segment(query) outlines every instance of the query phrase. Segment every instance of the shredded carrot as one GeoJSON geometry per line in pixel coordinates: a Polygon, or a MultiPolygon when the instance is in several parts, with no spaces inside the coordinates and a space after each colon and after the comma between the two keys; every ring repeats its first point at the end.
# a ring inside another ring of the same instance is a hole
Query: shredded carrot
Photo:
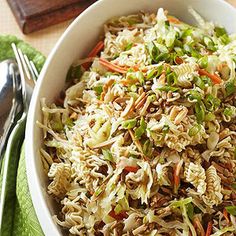
{"type": "Polygon", "coordinates": [[[220,77],[218,75],[209,73],[209,72],[203,69],[199,69],[199,71],[198,69],[199,75],[204,75],[210,78],[214,84],[220,84],[222,81],[220,77]]]}
{"type": "Polygon", "coordinates": [[[102,58],[99,58],[99,60],[100,64],[107,68],[108,69],[115,72],[122,73],[122,74],[127,72],[127,70],[110,62],[102,58]]]}
{"type": "Polygon", "coordinates": [[[139,167],[135,166],[127,166],[123,169],[126,170],[128,172],[134,172],[134,173],[138,171],[139,169],[139,167]]]}
{"type": "Polygon", "coordinates": [[[193,221],[194,225],[194,227],[197,231],[198,230],[200,236],[205,236],[205,232],[203,227],[198,217],[194,217],[193,221]]]}
{"type": "Polygon", "coordinates": [[[104,47],[104,42],[103,41],[99,41],[97,44],[92,50],[89,54],[88,57],[95,57],[104,47]]]}
{"type": "Polygon", "coordinates": [[[135,65],[131,68],[135,71],[139,71],[139,65],[135,65]]]}
{"type": "Polygon", "coordinates": [[[182,22],[180,20],[174,17],[170,16],[167,17],[169,18],[167,18],[170,23],[176,24],[180,24],[182,22]]]}
{"type": "MultiPolygon", "coordinates": [[[[104,47],[104,43],[103,41],[99,41],[96,45],[91,51],[88,55],[88,58],[93,57],[95,57],[104,47]]],[[[85,69],[87,70],[91,64],[91,62],[87,62],[83,64],[84,69],[85,69]]]]}
{"type": "Polygon", "coordinates": [[[229,218],[228,213],[224,207],[223,214],[227,222],[228,225],[230,222],[229,218]]]}
{"type": "Polygon", "coordinates": [[[183,164],[183,160],[180,160],[176,165],[174,169],[173,177],[174,179],[174,192],[177,193],[178,191],[178,190],[180,183],[180,178],[179,174],[180,176],[180,171],[181,169],[183,164]]]}
{"type": "Polygon", "coordinates": [[[210,236],[212,231],[213,226],[213,222],[211,221],[209,222],[208,223],[207,230],[205,236],[210,236]]]}

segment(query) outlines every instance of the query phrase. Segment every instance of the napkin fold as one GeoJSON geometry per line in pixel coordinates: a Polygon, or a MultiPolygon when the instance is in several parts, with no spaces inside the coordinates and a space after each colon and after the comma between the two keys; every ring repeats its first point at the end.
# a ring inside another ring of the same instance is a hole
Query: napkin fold
{"type": "Polygon", "coordinates": [[[25,156],[25,151],[24,142],[22,146],[24,136],[25,124],[25,119],[18,124],[19,127],[16,132],[12,133],[10,137],[8,142],[7,149],[4,159],[3,169],[0,181],[2,186],[6,181],[6,193],[4,209],[3,223],[0,232],[0,236],[8,236],[12,235],[21,236],[42,236],[44,235],[42,231],[35,212],[31,198],[28,186],[26,171],[25,156]],[[4,172],[6,167],[7,169],[7,174],[4,179],[4,172]],[[10,163],[6,166],[5,166],[7,162],[10,163]]]}
{"type": "Polygon", "coordinates": [[[28,186],[26,171],[25,158],[25,148],[24,143],[21,150],[21,151],[19,163],[17,172],[16,183],[16,195],[15,206],[13,226],[12,231],[12,235],[22,236],[25,235],[43,236],[44,235],[41,228],[36,215],[31,198],[28,186]]]}

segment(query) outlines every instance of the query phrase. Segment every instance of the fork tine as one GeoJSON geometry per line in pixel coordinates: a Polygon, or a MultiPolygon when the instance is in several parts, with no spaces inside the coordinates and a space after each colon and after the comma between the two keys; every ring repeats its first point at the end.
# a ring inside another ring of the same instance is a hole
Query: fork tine
{"type": "MultiPolygon", "coordinates": [[[[25,77],[24,69],[23,71],[23,66],[21,61],[20,56],[19,54],[16,46],[15,43],[12,43],[11,45],[16,59],[19,69],[19,71],[22,79],[23,78],[25,77]]],[[[22,80],[23,82],[23,79],[22,80]]]]}
{"type": "Polygon", "coordinates": [[[36,76],[33,70],[30,62],[27,56],[25,54],[23,55],[24,57],[25,63],[26,63],[28,68],[31,75],[31,77],[34,83],[36,83],[36,76]]]}
{"type": "Polygon", "coordinates": [[[36,77],[37,79],[39,76],[39,74],[36,67],[35,68],[35,63],[34,65],[33,61],[30,61],[31,66],[33,70],[36,77]]]}
{"type": "Polygon", "coordinates": [[[24,72],[25,70],[26,75],[30,81],[31,77],[28,66],[27,65],[22,52],[21,49],[20,49],[16,47],[17,50],[21,60],[23,66],[24,72]]]}

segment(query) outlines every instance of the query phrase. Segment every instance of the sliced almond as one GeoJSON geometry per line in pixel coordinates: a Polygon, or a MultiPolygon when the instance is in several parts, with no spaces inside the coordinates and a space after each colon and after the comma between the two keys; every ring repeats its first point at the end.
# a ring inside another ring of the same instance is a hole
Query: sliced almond
{"type": "Polygon", "coordinates": [[[121,117],[125,117],[126,116],[132,111],[134,103],[134,99],[132,96],[131,98],[127,103],[127,105],[125,109],[121,114],[121,117]]]}
{"type": "Polygon", "coordinates": [[[136,101],[135,101],[134,105],[136,106],[145,96],[146,95],[144,91],[136,101]]]}
{"type": "Polygon", "coordinates": [[[140,141],[136,139],[132,130],[128,129],[130,130],[128,130],[131,137],[134,143],[140,152],[143,153],[142,147],[140,142],[138,142],[140,141]]]}
{"type": "Polygon", "coordinates": [[[147,96],[146,96],[140,101],[139,102],[135,107],[135,109],[138,109],[142,107],[145,103],[147,99],[147,96]]]}
{"type": "Polygon", "coordinates": [[[113,138],[98,144],[92,147],[94,149],[100,148],[113,144],[118,138],[118,136],[113,138]]]}

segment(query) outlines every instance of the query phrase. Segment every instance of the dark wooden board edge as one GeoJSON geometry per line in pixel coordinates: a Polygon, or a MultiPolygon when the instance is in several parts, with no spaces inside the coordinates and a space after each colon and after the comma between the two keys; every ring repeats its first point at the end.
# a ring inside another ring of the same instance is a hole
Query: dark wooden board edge
{"type": "Polygon", "coordinates": [[[16,1],[12,0],[7,0],[8,4],[9,5],[12,12],[17,22],[21,29],[23,29],[24,23],[25,25],[25,19],[24,19],[21,11],[16,1]]]}
{"type": "Polygon", "coordinates": [[[28,34],[45,28],[62,22],[73,18],[77,16],[93,3],[97,0],[88,0],[85,2],[78,3],[74,4],[68,6],[51,12],[46,14],[39,15],[29,18],[23,18],[22,14],[19,7],[14,0],[7,0],[11,9],[14,13],[16,19],[18,23],[24,34],[28,34]]]}

